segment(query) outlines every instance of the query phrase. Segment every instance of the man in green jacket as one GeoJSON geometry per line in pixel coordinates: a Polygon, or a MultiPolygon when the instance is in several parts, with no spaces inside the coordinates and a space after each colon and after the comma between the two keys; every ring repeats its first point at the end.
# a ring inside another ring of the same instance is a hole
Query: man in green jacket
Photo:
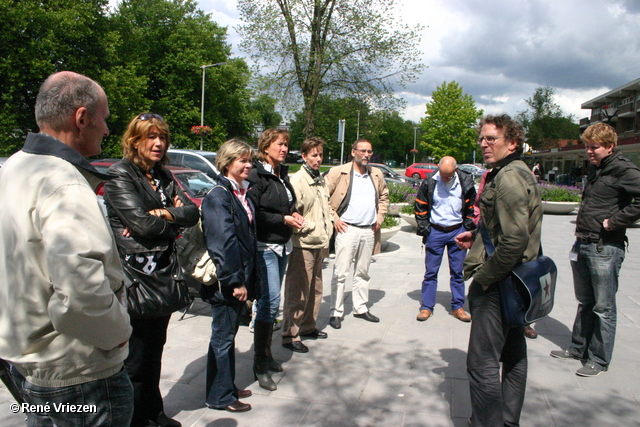
{"type": "Polygon", "coordinates": [[[522,327],[510,327],[503,325],[498,283],[504,279],[518,263],[530,261],[538,256],[540,244],[542,212],[540,192],[534,176],[525,163],[520,160],[525,135],[521,126],[507,115],[485,117],[480,124],[478,141],[485,161],[492,169],[488,175],[479,203],[482,224],[478,227],[485,227],[495,247],[493,254],[487,258],[481,234],[469,231],[459,234],[456,240],[462,249],[471,248],[465,260],[465,280],[473,277],[468,296],[473,321],[471,327],[467,362],[472,408],[472,426],[490,426],[518,425],[526,388],[527,366],[526,344],[522,327]]]}

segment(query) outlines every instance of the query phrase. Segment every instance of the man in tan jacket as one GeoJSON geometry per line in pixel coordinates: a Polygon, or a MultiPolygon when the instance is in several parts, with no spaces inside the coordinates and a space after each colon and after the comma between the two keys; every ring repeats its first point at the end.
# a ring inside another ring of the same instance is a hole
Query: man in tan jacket
{"type": "Polygon", "coordinates": [[[354,316],[372,322],[379,322],[379,318],[370,313],[368,307],[369,279],[368,270],[372,255],[379,252],[380,244],[380,228],[388,208],[388,189],[382,173],[379,169],[367,167],[373,152],[371,143],[365,139],[359,139],[353,145],[351,153],[354,161],[332,168],[327,175],[327,182],[336,235],[336,255],[332,281],[330,325],[336,329],[341,328],[341,321],[344,314],[344,297],[345,283],[353,260],[355,259],[352,296],[354,316]]]}

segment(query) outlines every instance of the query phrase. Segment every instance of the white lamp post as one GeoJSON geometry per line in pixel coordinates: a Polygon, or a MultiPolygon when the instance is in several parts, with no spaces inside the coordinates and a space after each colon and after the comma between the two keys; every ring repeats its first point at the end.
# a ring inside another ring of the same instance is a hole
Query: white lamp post
{"type": "Polygon", "coordinates": [[[414,139],[413,156],[413,162],[415,165],[415,157],[417,150],[416,146],[417,140],[417,131],[418,127],[416,126],[414,126],[414,139]]]}
{"type": "MultiPolygon", "coordinates": [[[[228,63],[226,62],[214,63],[216,64],[205,65],[201,66],[202,72],[202,86],[201,109],[201,121],[200,126],[204,126],[204,112],[205,80],[206,68],[225,65],[228,63]]],[[[203,151],[203,136],[201,132],[200,137],[200,150],[203,151]]]]}

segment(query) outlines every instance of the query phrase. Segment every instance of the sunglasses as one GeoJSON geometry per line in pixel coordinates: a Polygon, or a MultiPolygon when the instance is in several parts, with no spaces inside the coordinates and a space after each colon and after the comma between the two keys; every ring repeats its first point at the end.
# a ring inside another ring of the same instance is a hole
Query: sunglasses
{"type": "Polygon", "coordinates": [[[143,121],[151,120],[153,118],[157,119],[164,122],[164,121],[163,117],[157,114],[153,113],[142,113],[144,114],[140,114],[137,118],[138,120],[143,121]]]}

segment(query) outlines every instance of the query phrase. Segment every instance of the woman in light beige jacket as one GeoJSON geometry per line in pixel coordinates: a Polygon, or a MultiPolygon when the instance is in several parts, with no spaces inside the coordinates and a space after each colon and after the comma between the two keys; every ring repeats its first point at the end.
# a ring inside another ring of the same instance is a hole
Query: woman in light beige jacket
{"type": "Polygon", "coordinates": [[[328,193],[324,179],[319,170],[322,162],[324,139],[312,137],[304,141],[301,147],[301,152],[304,162],[302,167],[290,180],[296,194],[296,208],[304,218],[304,226],[300,229],[295,229],[292,238],[293,250],[289,257],[289,263],[286,277],[283,313],[284,323],[282,335],[283,346],[295,352],[308,353],[308,347],[300,341],[302,336],[308,339],[326,338],[328,334],[317,329],[316,323],[323,293],[322,270],[322,262],[328,253],[328,245],[333,229],[328,193]]]}

